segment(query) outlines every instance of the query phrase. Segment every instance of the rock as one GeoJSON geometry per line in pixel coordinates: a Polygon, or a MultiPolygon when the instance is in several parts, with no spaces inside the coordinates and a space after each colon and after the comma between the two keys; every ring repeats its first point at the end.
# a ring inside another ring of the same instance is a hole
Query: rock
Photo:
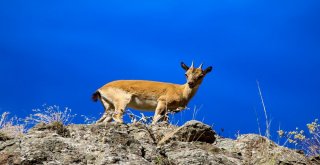
{"type": "Polygon", "coordinates": [[[311,162],[315,164],[320,164],[320,155],[316,156],[311,157],[311,162]]]}
{"type": "Polygon", "coordinates": [[[216,146],[224,150],[230,151],[234,150],[235,146],[234,148],[235,144],[235,141],[229,138],[224,138],[216,136],[215,146],[216,146]]]}
{"type": "Polygon", "coordinates": [[[20,154],[18,153],[11,152],[13,153],[4,153],[0,155],[0,163],[1,165],[8,164],[13,165],[17,165],[21,164],[21,161],[20,154]]]}
{"type": "Polygon", "coordinates": [[[7,133],[1,132],[0,133],[0,141],[4,141],[9,140],[14,138],[15,137],[11,137],[6,134],[7,133]]]}
{"type": "Polygon", "coordinates": [[[174,130],[178,128],[178,126],[173,125],[169,125],[169,124],[164,122],[160,122],[160,123],[153,125],[150,126],[149,129],[153,135],[155,140],[157,143],[167,134],[174,131],[174,130]]]}
{"type": "Polygon", "coordinates": [[[211,128],[211,127],[207,125],[195,120],[190,120],[192,121],[189,121],[182,126],[169,133],[168,133],[162,138],[158,144],[161,145],[162,145],[172,140],[176,140],[184,142],[200,141],[202,142],[213,143],[215,140],[215,133],[211,128]]]}
{"type": "Polygon", "coordinates": [[[29,165],[34,164],[61,165],[82,165],[89,164],[93,165],[116,164],[140,165],[141,164],[160,164],[164,165],[169,164],[217,164],[228,165],[267,164],[319,164],[319,156],[309,159],[302,154],[295,151],[278,145],[266,138],[258,135],[250,134],[240,136],[237,140],[228,139],[217,136],[209,126],[197,121],[190,121],[179,127],[163,123],[152,125],[147,125],[140,123],[125,124],[109,123],[86,125],[79,124],[75,125],[64,126],[57,123],[53,124],[40,124],[31,129],[26,135],[9,138],[5,138],[5,140],[0,140],[0,164],[20,164],[29,165]]]}
{"type": "Polygon", "coordinates": [[[70,135],[70,133],[68,129],[66,129],[66,127],[62,124],[64,123],[58,122],[54,122],[49,124],[41,123],[37,124],[36,126],[29,130],[29,133],[31,133],[39,131],[43,133],[50,133],[54,132],[64,137],[69,137],[70,135]]]}
{"type": "Polygon", "coordinates": [[[217,147],[208,143],[198,142],[192,142],[194,143],[187,142],[183,142],[171,141],[171,142],[162,146],[161,147],[161,148],[165,154],[165,156],[169,160],[170,164],[181,164],[185,165],[189,164],[196,165],[204,165],[202,164],[211,165],[218,165],[223,164],[228,165],[233,164],[235,165],[242,164],[240,159],[233,158],[227,154],[226,154],[217,147]]]}
{"type": "Polygon", "coordinates": [[[294,150],[289,149],[285,147],[279,146],[272,141],[262,136],[254,134],[247,134],[239,136],[237,140],[225,139],[221,139],[217,140],[216,146],[223,149],[231,154],[238,155],[243,159],[243,164],[261,164],[265,165],[274,164],[286,164],[290,165],[299,164],[313,164],[307,157],[303,155],[298,153],[294,150]]]}

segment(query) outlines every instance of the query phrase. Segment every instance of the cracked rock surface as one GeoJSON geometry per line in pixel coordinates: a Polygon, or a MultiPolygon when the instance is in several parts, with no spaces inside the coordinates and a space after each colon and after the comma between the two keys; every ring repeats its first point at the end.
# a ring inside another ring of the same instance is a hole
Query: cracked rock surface
{"type": "Polygon", "coordinates": [[[303,164],[320,164],[317,159],[308,159],[303,155],[295,151],[278,145],[264,137],[253,134],[248,134],[240,136],[237,140],[234,140],[217,136],[210,126],[200,122],[192,120],[179,127],[162,123],[154,125],[147,125],[139,123],[125,124],[109,123],[103,124],[79,125],[81,124],[65,126],[55,123],[47,125],[45,124],[39,124],[33,128],[25,135],[13,138],[8,137],[0,138],[0,164],[17,164],[32,165],[37,164],[56,165],[61,164],[65,165],[88,164],[96,165],[113,164],[143,165],[146,164],[166,164],[170,165],[181,164],[185,165],[194,164],[202,165],[203,164],[245,165],[256,164],[263,164],[267,165],[272,164],[286,165],[303,164]]]}

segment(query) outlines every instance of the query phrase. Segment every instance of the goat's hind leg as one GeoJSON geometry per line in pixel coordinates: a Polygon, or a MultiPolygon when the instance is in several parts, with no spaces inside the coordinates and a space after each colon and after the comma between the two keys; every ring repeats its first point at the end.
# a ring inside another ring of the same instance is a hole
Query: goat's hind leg
{"type": "Polygon", "coordinates": [[[109,102],[106,99],[102,98],[101,97],[101,102],[105,110],[104,114],[102,116],[97,122],[97,123],[110,122],[112,121],[112,114],[114,110],[114,106],[109,102]]]}
{"type": "Polygon", "coordinates": [[[125,109],[127,105],[127,102],[118,102],[120,103],[115,103],[115,112],[112,117],[115,122],[119,123],[123,123],[123,116],[125,109]]]}

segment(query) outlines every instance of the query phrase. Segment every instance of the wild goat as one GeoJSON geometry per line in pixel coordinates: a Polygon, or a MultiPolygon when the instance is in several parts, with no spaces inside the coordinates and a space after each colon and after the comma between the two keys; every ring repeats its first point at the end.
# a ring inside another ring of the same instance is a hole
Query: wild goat
{"type": "Polygon", "coordinates": [[[188,83],[182,85],[160,82],[141,80],[122,80],[110,82],[99,89],[91,96],[94,101],[100,100],[104,107],[105,111],[102,117],[96,122],[111,122],[113,120],[120,123],[123,123],[123,115],[126,108],[129,107],[138,110],[151,111],[155,111],[155,112],[152,124],[154,124],[161,120],[162,121],[167,121],[167,111],[174,111],[176,112],[185,109],[188,103],[195,94],[207,73],[211,72],[212,68],[211,66],[202,71],[202,63],[198,68],[194,68],[193,64],[189,67],[182,62],[181,63],[181,67],[186,71],[185,75],[188,83]]]}

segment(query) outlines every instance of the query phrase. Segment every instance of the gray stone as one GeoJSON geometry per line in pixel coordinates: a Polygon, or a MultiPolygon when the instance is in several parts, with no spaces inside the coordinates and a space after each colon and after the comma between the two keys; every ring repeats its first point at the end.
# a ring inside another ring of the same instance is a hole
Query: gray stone
{"type": "Polygon", "coordinates": [[[315,157],[310,160],[302,154],[284,147],[279,146],[265,137],[253,134],[243,135],[236,140],[218,137],[209,126],[197,121],[190,121],[179,127],[163,123],[152,125],[146,125],[141,123],[125,124],[109,123],[103,124],[81,125],[74,125],[64,126],[57,123],[52,125],[40,124],[33,128],[26,135],[10,138],[2,138],[5,140],[0,140],[0,164],[17,164],[31,165],[36,164],[59,165],[85,165],[90,164],[94,165],[115,164],[133,165],[148,164],[161,164],[166,165],[177,164],[210,164],[214,165],[218,164],[231,165],[264,164],[318,164],[319,158],[315,157]]]}
{"type": "Polygon", "coordinates": [[[176,140],[184,142],[200,141],[202,142],[213,143],[215,140],[215,133],[210,126],[207,125],[195,120],[190,120],[192,121],[189,121],[182,126],[169,133],[168,133],[162,138],[158,144],[161,145],[173,140],[176,141],[176,140]]]}

